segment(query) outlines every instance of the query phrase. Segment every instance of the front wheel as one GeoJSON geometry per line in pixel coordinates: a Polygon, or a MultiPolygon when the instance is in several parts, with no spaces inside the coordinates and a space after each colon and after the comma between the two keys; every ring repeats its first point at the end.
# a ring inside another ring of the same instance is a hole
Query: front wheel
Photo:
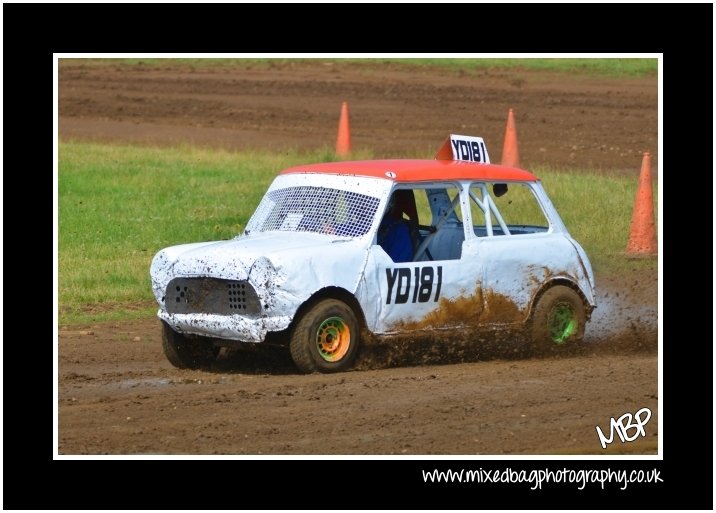
{"type": "Polygon", "coordinates": [[[535,348],[547,352],[553,352],[566,346],[581,342],[584,336],[586,320],[585,306],[579,294],[569,287],[561,285],[555,285],[546,291],[539,299],[532,316],[530,327],[532,342],[535,348]]]}
{"type": "Polygon", "coordinates": [[[214,347],[210,340],[203,337],[182,334],[173,330],[166,322],[162,321],[163,334],[162,339],[162,346],[165,355],[171,364],[180,369],[196,369],[206,366],[215,361],[221,348],[214,347]]]}
{"type": "Polygon", "coordinates": [[[299,318],[291,335],[290,346],[291,355],[296,365],[302,372],[309,373],[317,371],[325,373],[345,371],[352,365],[355,359],[360,339],[359,324],[353,310],[340,300],[326,299],[315,304],[299,318]]]}

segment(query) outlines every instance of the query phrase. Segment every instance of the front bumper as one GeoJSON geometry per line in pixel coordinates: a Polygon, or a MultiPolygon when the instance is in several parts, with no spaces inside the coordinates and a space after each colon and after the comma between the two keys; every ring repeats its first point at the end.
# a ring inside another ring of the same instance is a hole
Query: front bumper
{"type": "Polygon", "coordinates": [[[259,343],[264,341],[268,332],[282,331],[290,325],[292,317],[288,316],[266,317],[251,318],[240,315],[223,315],[200,313],[181,314],[177,313],[171,314],[160,308],[157,316],[177,332],[250,343],[259,343]]]}

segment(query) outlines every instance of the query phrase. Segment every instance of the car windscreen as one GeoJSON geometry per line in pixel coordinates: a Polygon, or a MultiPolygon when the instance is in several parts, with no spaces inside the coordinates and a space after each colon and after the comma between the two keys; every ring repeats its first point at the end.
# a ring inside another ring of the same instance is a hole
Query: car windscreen
{"type": "Polygon", "coordinates": [[[304,232],[321,233],[349,237],[360,237],[366,234],[371,227],[379,202],[379,198],[354,192],[331,188],[310,186],[298,186],[271,190],[265,195],[247,226],[246,233],[273,231],[304,232]]]}

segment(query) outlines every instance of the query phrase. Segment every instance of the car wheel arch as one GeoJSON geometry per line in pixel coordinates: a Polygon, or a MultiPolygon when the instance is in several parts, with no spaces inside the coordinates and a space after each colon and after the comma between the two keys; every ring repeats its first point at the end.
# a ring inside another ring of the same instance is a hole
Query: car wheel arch
{"type": "Polygon", "coordinates": [[[586,316],[588,321],[594,308],[589,302],[578,284],[572,280],[564,277],[556,277],[542,284],[542,285],[533,296],[529,306],[528,314],[525,318],[525,322],[529,323],[533,316],[534,310],[540,299],[546,291],[557,285],[562,285],[570,288],[576,292],[583,302],[586,316]]]}
{"type": "Polygon", "coordinates": [[[335,299],[343,302],[352,309],[361,327],[365,329],[367,325],[365,315],[361,306],[354,294],[341,287],[329,286],[318,290],[311,295],[307,300],[303,302],[297,310],[293,318],[291,325],[288,329],[292,329],[297,319],[301,318],[303,314],[320,301],[326,299],[335,299]]]}

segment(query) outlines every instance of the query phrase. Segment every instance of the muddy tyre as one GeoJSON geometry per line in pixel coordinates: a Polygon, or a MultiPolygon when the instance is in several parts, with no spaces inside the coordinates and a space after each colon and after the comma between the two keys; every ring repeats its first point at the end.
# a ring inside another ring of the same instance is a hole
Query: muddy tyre
{"type": "Polygon", "coordinates": [[[180,369],[196,369],[207,366],[217,359],[220,349],[219,347],[214,347],[210,340],[203,337],[182,334],[175,331],[162,320],[162,345],[164,353],[171,364],[180,369]]]}
{"type": "Polygon", "coordinates": [[[549,289],[539,298],[530,322],[530,334],[533,346],[540,353],[552,353],[577,344],[581,342],[584,336],[586,320],[586,316],[584,302],[578,293],[569,287],[561,285],[555,285],[549,289]]]}
{"type": "Polygon", "coordinates": [[[353,311],[348,305],[338,300],[326,299],[318,302],[301,315],[292,332],[290,343],[290,350],[292,358],[299,370],[305,373],[318,372],[328,373],[345,371],[351,367],[355,359],[360,341],[360,333],[359,324],[353,311]]]}

